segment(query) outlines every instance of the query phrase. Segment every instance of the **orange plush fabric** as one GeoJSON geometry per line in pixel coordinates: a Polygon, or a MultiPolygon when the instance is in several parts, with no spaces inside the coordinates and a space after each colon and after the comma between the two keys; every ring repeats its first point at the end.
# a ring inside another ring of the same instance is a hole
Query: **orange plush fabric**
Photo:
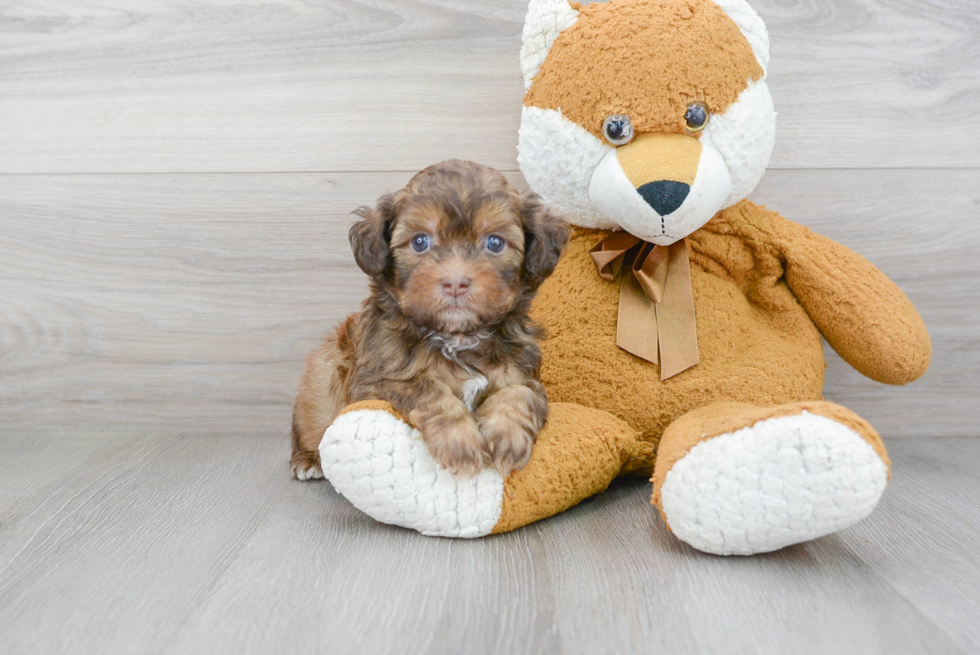
{"type": "Polygon", "coordinates": [[[352,412],[364,410],[369,411],[382,411],[390,413],[396,418],[410,425],[409,421],[401,413],[394,409],[392,405],[386,401],[374,399],[356,402],[345,407],[340,413],[340,415],[346,414],[352,412]]]}
{"type": "MultiPolygon", "coordinates": [[[[545,342],[542,378],[551,399],[610,411],[639,431],[643,440],[656,444],[670,422],[696,408],[726,400],[766,406],[821,398],[824,364],[819,332],[787,284],[783,256],[777,245],[778,235],[787,228],[788,221],[746,200],[723,212],[688,238],[701,364],[665,381],[661,381],[659,367],[629,354],[615,346],[619,285],[599,278],[587,251],[609,233],[579,229],[554,275],[543,286],[531,314],[548,329],[549,337],[545,342]]],[[[637,472],[652,473],[652,462],[637,472]]]]}
{"type": "Polygon", "coordinates": [[[501,515],[493,533],[506,532],[566,510],[587,498],[606,489],[633,457],[639,456],[646,460],[652,458],[652,450],[639,443],[636,432],[627,424],[606,412],[564,403],[552,403],[548,425],[539,436],[528,465],[505,480],[501,515]]]}
{"type": "Polygon", "coordinates": [[[786,260],[786,281],[829,343],[845,361],[867,377],[886,384],[903,385],[920,378],[929,366],[932,350],[931,341],[924,322],[904,293],[879,270],[862,257],[841,245],[798,225],[788,223],[787,228],[780,236],[779,245],[786,260]]]}
{"type": "Polygon", "coordinates": [[[622,113],[632,116],[638,133],[684,133],[686,105],[694,100],[705,103],[711,112],[723,112],[752,81],[760,79],[764,72],[735,22],[717,5],[696,0],[662,0],[648,3],[594,3],[580,8],[581,18],[557,39],[524,101],[526,106],[557,110],[601,139],[602,122],[611,114],[622,113]],[[670,93],[651,93],[651,89],[669,89],[670,93]]]}
{"type": "MultiPolygon", "coordinates": [[[[821,330],[843,358],[872,379],[902,384],[921,376],[928,366],[932,346],[922,320],[903,292],[863,257],[844,247],[747,200],[721,213],[690,237],[692,275],[702,364],[662,382],[658,367],[616,347],[618,285],[599,279],[588,251],[609,233],[590,230],[576,230],[568,251],[554,275],[543,286],[531,314],[547,328],[542,378],[551,399],[609,411],[639,431],[642,440],[657,445],[667,426],[694,409],[729,401],[764,407],[821,399],[825,367],[820,337],[821,330]]],[[[653,459],[635,471],[652,473],[653,459]]]]}

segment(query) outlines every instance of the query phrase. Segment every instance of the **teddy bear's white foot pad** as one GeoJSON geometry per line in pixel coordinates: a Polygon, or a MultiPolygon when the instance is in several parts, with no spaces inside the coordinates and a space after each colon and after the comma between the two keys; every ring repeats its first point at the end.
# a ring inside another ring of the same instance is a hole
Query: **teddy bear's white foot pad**
{"type": "Polygon", "coordinates": [[[804,412],[794,416],[771,418],[699,443],[674,465],[667,474],[661,492],[662,510],[675,536],[701,551],[723,555],[744,555],[767,552],[839,531],[867,517],[877,505],[887,483],[889,469],[870,444],[856,432],[842,424],[822,416],[804,412]]]}
{"type": "Polygon", "coordinates": [[[413,529],[430,536],[473,538],[490,534],[500,518],[503,498],[503,479],[495,469],[487,469],[475,476],[454,475],[440,466],[431,456],[419,432],[388,412],[377,410],[356,410],[340,415],[327,430],[320,446],[321,463],[325,475],[332,485],[356,507],[377,521],[413,529]]]}

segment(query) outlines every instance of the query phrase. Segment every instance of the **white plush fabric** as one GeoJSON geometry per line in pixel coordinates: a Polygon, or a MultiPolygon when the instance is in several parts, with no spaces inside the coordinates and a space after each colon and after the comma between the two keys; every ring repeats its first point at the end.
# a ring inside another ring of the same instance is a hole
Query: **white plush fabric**
{"type": "Polygon", "coordinates": [[[731,180],[730,193],[721,208],[730,207],[744,199],[755,189],[766,170],[775,144],[776,126],[776,113],[768,87],[764,80],[751,82],[733,104],[722,114],[712,115],[701,135],[702,146],[717,149],[727,166],[731,180]]]}
{"type": "Polygon", "coordinates": [[[577,226],[600,229],[616,229],[618,224],[598,211],[590,199],[589,191],[593,173],[607,153],[614,153],[614,148],[604,143],[578,124],[566,119],[559,111],[523,106],[519,135],[518,160],[521,170],[531,189],[543,197],[545,202],[556,209],[568,220],[577,226]]]}
{"type": "Polygon", "coordinates": [[[334,488],[360,510],[378,521],[413,529],[429,536],[472,538],[489,535],[500,518],[503,496],[503,479],[495,469],[486,469],[475,477],[455,476],[438,465],[431,456],[419,432],[386,411],[360,410],[343,414],[327,429],[320,447],[323,472],[334,488]]]}
{"type": "Polygon", "coordinates": [[[595,170],[590,185],[590,198],[593,204],[603,215],[613,218],[618,225],[636,237],[658,245],[670,245],[699,229],[719,211],[730,194],[731,178],[725,163],[717,149],[704,143],[695,179],[683,204],[675,211],[663,217],[647,203],[626,176],[618,160],[616,151],[610,152],[595,170]]]}
{"type": "Polygon", "coordinates": [[[696,445],[669,470],[661,490],[662,505],[666,518],[676,536],[699,550],[720,555],[744,555],[767,552],[839,531],[867,517],[877,505],[887,483],[887,467],[871,446],[855,431],[828,418],[804,412],[798,415],[768,419],[746,428],[716,437],[696,445]]]}
{"type": "Polygon", "coordinates": [[[520,61],[526,89],[530,88],[534,79],[552,46],[562,31],[574,24],[580,13],[572,9],[566,0],[531,0],[524,25],[520,61]]]}

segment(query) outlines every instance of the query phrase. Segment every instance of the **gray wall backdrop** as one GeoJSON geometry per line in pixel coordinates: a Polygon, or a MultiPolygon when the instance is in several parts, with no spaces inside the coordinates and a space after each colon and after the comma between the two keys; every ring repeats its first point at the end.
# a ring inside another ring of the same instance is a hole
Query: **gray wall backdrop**
{"type": "MultiPolygon", "coordinates": [[[[13,2],[0,7],[0,431],[266,433],[286,439],[291,402],[303,355],[334,322],[358,306],[367,288],[346,246],[350,210],[404,184],[416,169],[455,155],[502,168],[522,184],[514,158],[522,94],[518,55],[526,0],[416,0],[151,2],[144,0],[13,2]]],[[[826,395],[872,420],[885,436],[978,436],[976,407],[980,375],[980,17],[975,0],[752,0],[771,30],[772,56],[769,83],[779,112],[777,145],[769,173],[751,198],[856,249],[894,278],[919,306],[936,344],[932,369],[920,382],[904,388],[887,388],[860,377],[829,351],[826,395]]]]}

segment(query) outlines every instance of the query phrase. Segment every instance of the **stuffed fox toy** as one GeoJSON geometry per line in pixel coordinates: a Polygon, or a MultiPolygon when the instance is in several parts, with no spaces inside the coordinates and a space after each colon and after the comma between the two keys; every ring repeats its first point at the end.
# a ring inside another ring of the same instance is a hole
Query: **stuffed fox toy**
{"type": "Polygon", "coordinates": [[[870,424],[844,407],[821,400],[825,366],[820,335],[855,369],[880,383],[907,384],[924,374],[932,348],[923,322],[903,292],[863,257],[746,199],[764,174],[775,140],[775,113],[766,82],[769,53],[766,26],[744,0],[621,0],[583,5],[565,0],[531,0],[520,58],[526,89],[519,139],[519,165],[531,188],[578,228],[558,268],[542,287],[531,313],[547,329],[542,376],[551,404],[551,416],[526,468],[504,479],[493,469],[472,477],[454,476],[436,465],[415,429],[382,402],[352,404],[328,429],[321,446],[322,469],[338,491],[373,518],[439,536],[474,537],[511,530],[562,511],[605,489],[618,475],[652,476],[652,500],[670,531],[695,548],[715,554],[750,554],[770,551],[838,531],[866,517],[875,507],[891,474],[885,446],[870,424]]]}

